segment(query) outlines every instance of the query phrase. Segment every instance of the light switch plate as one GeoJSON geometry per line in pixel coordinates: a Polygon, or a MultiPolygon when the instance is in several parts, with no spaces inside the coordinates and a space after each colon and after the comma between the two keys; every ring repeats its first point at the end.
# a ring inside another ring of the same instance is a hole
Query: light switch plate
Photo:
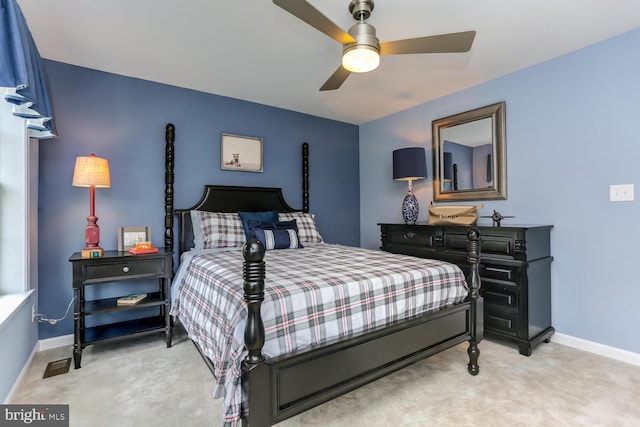
{"type": "Polygon", "coordinates": [[[622,184],[620,185],[610,185],[610,201],[634,201],[634,184],[622,184]]]}

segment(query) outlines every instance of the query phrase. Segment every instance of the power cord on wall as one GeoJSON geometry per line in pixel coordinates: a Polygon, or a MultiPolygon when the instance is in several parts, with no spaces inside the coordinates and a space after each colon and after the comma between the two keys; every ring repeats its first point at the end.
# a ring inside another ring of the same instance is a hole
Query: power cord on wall
{"type": "Polygon", "coordinates": [[[71,301],[69,303],[65,313],[63,317],[58,319],[50,319],[39,313],[34,313],[34,321],[37,319],[38,322],[46,322],[52,325],[55,325],[60,321],[64,320],[67,316],[69,312],[71,305],[76,297],[72,297],[71,301]]]}

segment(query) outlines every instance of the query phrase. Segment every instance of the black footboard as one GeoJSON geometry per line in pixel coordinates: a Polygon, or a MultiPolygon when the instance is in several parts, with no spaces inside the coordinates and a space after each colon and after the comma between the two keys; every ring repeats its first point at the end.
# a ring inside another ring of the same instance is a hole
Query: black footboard
{"type": "Polygon", "coordinates": [[[478,343],[482,340],[482,323],[483,303],[479,294],[480,280],[479,276],[480,238],[478,230],[472,227],[468,234],[468,260],[471,266],[467,279],[470,289],[469,297],[462,303],[437,312],[404,321],[360,335],[345,341],[340,341],[295,355],[266,359],[261,352],[261,347],[264,342],[264,330],[260,314],[260,307],[264,293],[264,250],[258,241],[249,241],[244,248],[244,289],[248,310],[248,315],[245,333],[245,344],[249,353],[243,364],[243,425],[253,427],[272,425],[375,380],[415,362],[465,341],[469,341],[469,359],[468,370],[471,375],[477,375],[479,371],[478,359],[479,355],[478,343]]]}

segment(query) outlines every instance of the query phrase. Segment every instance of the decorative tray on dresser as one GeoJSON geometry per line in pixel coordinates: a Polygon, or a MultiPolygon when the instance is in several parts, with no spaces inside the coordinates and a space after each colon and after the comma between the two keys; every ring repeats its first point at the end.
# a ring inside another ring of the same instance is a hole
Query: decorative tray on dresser
{"type": "MultiPolygon", "coordinates": [[[[481,241],[481,294],[484,299],[484,336],[517,344],[520,353],[527,356],[531,355],[534,347],[542,341],[547,342],[555,331],[551,324],[551,281],[550,266],[553,258],[550,254],[550,232],[553,225],[493,226],[479,226],[481,241]]],[[[382,250],[395,253],[442,260],[456,264],[465,270],[468,265],[466,258],[466,238],[467,226],[444,226],[421,224],[413,225],[380,223],[382,250]]]]}

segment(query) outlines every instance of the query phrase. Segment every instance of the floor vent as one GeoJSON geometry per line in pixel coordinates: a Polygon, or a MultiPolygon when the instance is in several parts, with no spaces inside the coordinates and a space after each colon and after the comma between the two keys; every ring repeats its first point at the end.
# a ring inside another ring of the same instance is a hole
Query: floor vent
{"type": "Polygon", "coordinates": [[[71,362],[71,358],[65,358],[67,359],[56,360],[58,361],[49,362],[47,366],[43,375],[43,378],[47,378],[53,376],[67,373],[69,370],[71,362]]]}

